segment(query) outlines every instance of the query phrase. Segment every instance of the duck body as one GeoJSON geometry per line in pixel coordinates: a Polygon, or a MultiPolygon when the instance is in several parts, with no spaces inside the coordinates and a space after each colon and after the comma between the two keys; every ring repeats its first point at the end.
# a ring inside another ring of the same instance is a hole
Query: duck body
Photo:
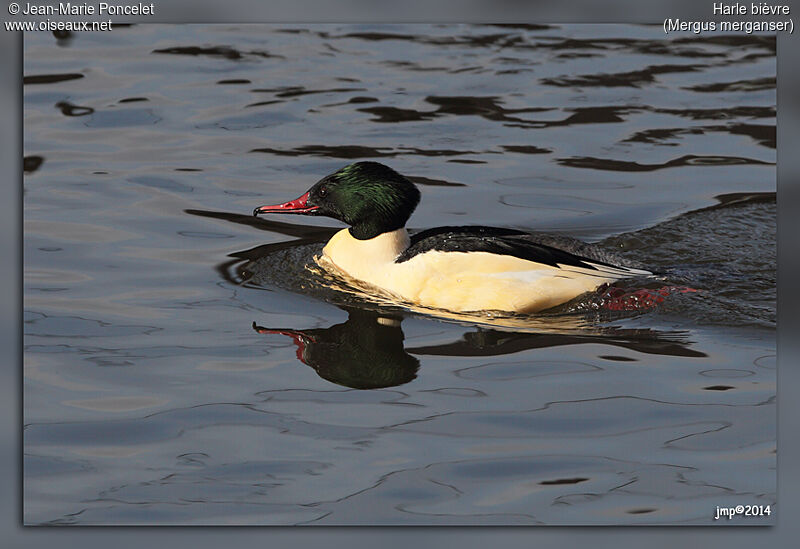
{"type": "Polygon", "coordinates": [[[362,162],[348,166],[320,181],[305,195],[284,204],[257,208],[254,213],[300,213],[308,215],[328,215],[346,221],[352,226],[336,233],[325,246],[317,262],[325,269],[366,284],[400,301],[420,306],[456,312],[470,312],[488,310],[524,313],[538,312],[564,303],[599,286],[625,278],[651,275],[648,271],[628,265],[593,246],[567,237],[528,233],[511,229],[472,226],[429,229],[410,236],[404,225],[419,200],[419,192],[413,184],[386,166],[372,162],[362,162]],[[344,177],[349,173],[359,175],[360,183],[344,177]],[[359,216],[347,211],[355,209],[362,212],[359,216]],[[364,202],[372,202],[372,208],[364,208],[364,202]],[[398,212],[402,205],[408,212],[398,212]]]}
{"type": "Polygon", "coordinates": [[[449,227],[421,232],[412,239],[404,228],[366,240],[355,239],[346,228],[333,236],[323,250],[323,255],[317,262],[324,268],[338,272],[392,294],[403,301],[432,308],[458,312],[489,310],[524,313],[538,312],[564,303],[605,283],[612,283],[620,279],[651,274],[641,269],[614,266],[599,260],[583,258],[538,242],[534,235],[513,231],[505,231],[483,227],[449,227]]]}

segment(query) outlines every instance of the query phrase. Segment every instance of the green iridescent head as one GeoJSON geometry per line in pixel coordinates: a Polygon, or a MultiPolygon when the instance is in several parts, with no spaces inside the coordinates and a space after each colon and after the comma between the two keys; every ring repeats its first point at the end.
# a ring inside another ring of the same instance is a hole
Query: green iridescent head
{"type": "Polygon", "coordinates": [[[288,203],[272,206],[262,206],[254,211],[255,215],[266,213],[292,213],[310,215],[322,215],[335,218],[349,225],[351,234],[358,239],[369,239],[384,233],[404,227],[420,200],[420,192],[413,183],[389,167],[376,162],[358,162],[344,167],[320,180],[304,195],[288,203]]]}

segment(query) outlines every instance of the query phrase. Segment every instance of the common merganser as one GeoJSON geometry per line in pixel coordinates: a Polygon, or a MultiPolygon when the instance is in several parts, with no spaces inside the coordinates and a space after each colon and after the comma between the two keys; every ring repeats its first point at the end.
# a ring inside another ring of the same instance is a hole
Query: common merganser
{"type": "Polygon", "coordinates": [[[426,230],[410,236],[404,226],[420,201],[420,192],[412,182],[389,167],[376,162],[358,162],[344,167],[320,180],[301,196],[283,204],[259,206],[253,215],[273,213],[329,216],[350,226],[336,233],[323,248],[323,255],[316,260],[323,268],[352,278],[389,294],[395,299],[419,306],[456,312],[499,311],[525,313],[537,312],[565,303],[582,294],[624,278],[652,275],[594,246],[566,237],[527,233],[519,230],[476,226],[444,227],[426,230]]]}

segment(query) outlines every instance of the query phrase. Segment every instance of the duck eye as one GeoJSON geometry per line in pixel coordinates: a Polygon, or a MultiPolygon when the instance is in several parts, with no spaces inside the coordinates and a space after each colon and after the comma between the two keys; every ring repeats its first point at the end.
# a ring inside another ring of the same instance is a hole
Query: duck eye
{"type": "Polygon", "coordinates": [[[327,195],[328,191],[329,190],[325,187],[321,187],[318,191],[318,195],[321,197],[325,197],[327,195]]]}

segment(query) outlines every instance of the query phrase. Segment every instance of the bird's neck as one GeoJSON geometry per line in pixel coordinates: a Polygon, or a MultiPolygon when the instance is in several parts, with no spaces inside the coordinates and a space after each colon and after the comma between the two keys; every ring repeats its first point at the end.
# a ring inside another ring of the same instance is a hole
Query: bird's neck
{"type": "Polygon", "coordinates": [[[396,230],[383,233],[371,239],[361,240],[353,237],[348,229],[344,229],[338,232],[332,237],[324,248],[323,253],[341,269],[355,276],[360,272],[373,266],[391,263],[410,245],[409,235],[404,227],[396,230]]]}

